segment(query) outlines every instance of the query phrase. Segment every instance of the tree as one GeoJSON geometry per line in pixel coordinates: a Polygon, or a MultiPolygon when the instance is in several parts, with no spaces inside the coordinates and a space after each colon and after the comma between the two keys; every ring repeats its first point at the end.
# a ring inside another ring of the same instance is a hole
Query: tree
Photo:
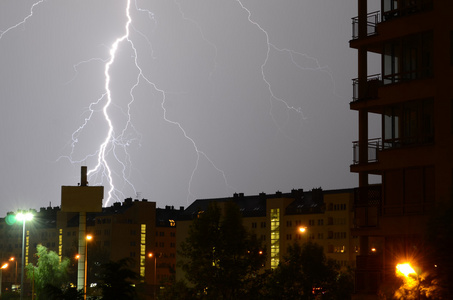
{"type": "Polygon", "coordinates": [[[255,276],[265,260],[265,256],[261,253],[260,241],[253,235],[247,232],[242,223],[242,217],[238,207],[232,202],[226,202],[223,217],[220,209],[216,203],[212,202],[206,211],[199,214],[190,227],[188,236],[182,244],[180,253],[185,259],[179,262],[186,274],[186,278],[194,285],[195,292],[200,298],[215,299],[235,299],[248,293],[247,286],[255,276]]]}
{"type": "Polygon", "coordinates": [[[49,284],[44,287],[43,295],[44,294],[45,295],[45,299],[52,300],[80,300],[84,299],[84,294],[82,289],[78,290],[77,289],[76,287],[72,287],[69,285],[67,285],[62,288],[54,286],[49,284]]]}
{"type": "Polygon", "coordinates": [[[54,299],[52,296],[47,294],[50,285],[59,289],[65,287],[68,283],[68,275],[69,259],[65,258],[60,262],[58,254],[53,251],[49,251],[45,246],[39,245],[37,247],[37,254],[38,260],[36,266],[29,264],[26,268],[27,272],[27,276],[29,279],[34,281],[35,290],[37,295],[37,299],[54,299]]]}
{"type": "Polygon", "coordinates": [[[100,279],[101,282],[100,287],[102,291],[102,299],[107,300],[130,300],[137,299],[137,293],[134,286],[133,287],[133,282],[138,280],[140,276],[129,268],[129,259],[122,259],[115,262],[111,261],[102,265],[101,270],[102,268],[100,279]]]}
{"type": "Polygon", "coordinates": [[[432,213],[427,223],[426,239],[426,248],[423,259],[425,262],[423,271],[428,274],[431,280],[436,283],[430,288],[431,293],[435,285],[437,294],[442,295],[438,298],[452,299],[453,295],[453,285],[451,284],[453,281],[453,259],[451,259],[451,250],[453,246],[453,196],[447,204],[438,204],[438,206],[432,213]]]}
{"type": "Polygon", "coordinates": [[[268,284],[270,298],[289,299],[315,299],[318,295],[322,295],[322,299],[348,299],[348,295],[352,294],[352,290],[348,292],[340,289],[340,283],[344,286],[348,286],[345,282],[353,279],[345,275],[340,277],[339,267],[334,261],[326,258],[322,246],[309,242],[303,245],[296,242],[288,247],[288,254],[272,275],[268,284]]]}

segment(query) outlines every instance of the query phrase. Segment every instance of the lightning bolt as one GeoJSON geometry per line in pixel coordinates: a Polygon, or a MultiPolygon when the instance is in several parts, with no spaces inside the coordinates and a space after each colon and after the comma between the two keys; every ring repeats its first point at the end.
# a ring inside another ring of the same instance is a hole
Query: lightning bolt
{"type": "MultiPolygon", "coordinates": [[[[191,143],[193,148],[196,153],[196,160],[190,176],[187,193],[187,204],[192,195],[191,186],[199,166],[200,160],[203,158],[207,160],[215,170],[221,174],[227,187],[233,189],[228,183],[225,172],[215,165],[206,153],[199,149],[194,139],[189,136],[184,128],[179,122],[169,119],[167,115],[166,102],[166,92],[146,77],[143,72],[138,62],[138,57],[137,50],[133,42],[130,38],[130,30],[132,26],[131,7],[131,0],[128,0],[126,5],[125,12],[127,20],[124,27],[125,33],[114,41],[109,49],[109,57],[107,61],[93,58],[79,63],[74,66],[74,69],[77,73],[77,67],[83,63],[87,63],[97,60],[105,62],[104,72],[105,82],[104,88],[105,93],[89,106],[88,113],[83,124],[72,134],[72,150],[70,155],[65,157],[73,163],[80,162],[94,156],[98,157],[96,166],[88,171],[89,179],[101,177],[101,180],[98,179],[97,184],[101,184],[105,178],[109,187],[104,205],[107,205],[113,198],[119,201],[125,196],[115,186],[110,165],[108,159],[109,154],[113,154],[116,161],[120,164],[122,168],[121,172],[123,180],[137,193],[135,187],[128,179],[127,169],[130,165],[130,159],[127,149],[130,141],[124,139],[126,131],[129,127],[134,127],[131,119],[130,108],[134,101],[133,91],[139,85],[142,80],[154,88],[157,92],[161,94],[162,99],[160,106],[163,112],[163,119],[168,123],[178,128],[186,139],[191,143]],[[113,123],[109,113],[110,106],[113,105],[112,94],[110,87],[111,78],[110,69],[115,62],[118,49],[123,42],[129,44],[133,52],[135,67],[138,71],[138,74],[135,83],[131,88],[129,94],[131,99],[128,105],[128,111],[124,113],[127,117],[126,125],[118,136],[116,136],[113,123]],[[102,109],[102,113],[107,124],[108,130],[104,139],[96,153],[86,156],[83,160],[77,161],[72,159],[74,149],[78,141],[77,137],[90,121],[95,112],[94,108],[105,99],[105,103],[102,109]],[[121,160],[116,153],[118,147],[122,148],[126,156],[126,161],[121,160]]],[[[137,11],[148,14],[149,18],[154,20],[154,14],[147,10],[139,8],[135,0],[135,7],[137,11]]],[[[151,47],[150,41],[140,32],[134,28],[134,30],[144,37],[151,47]]]]}
{"type": "Polygon", "coordinates": [[[28,19],[32,17],[33,16],[35,7],[41,4],[47,0],[40,0],[33,4],[30,9],[30,12],[23,20],[8,28],[3,31],[0,31],[0,39],[2,39],[4,35],[6,35],[8,32],[13,30],[26,23],[28,19]]]}
{"type": "MultiPolygon", "coordinates": [[[[160,106],[162,113],[163,120],[177,128],[185,139],[189,141],[196,155],[187,188],[187,204],[192,196],[192,183],[199,167],[200,162],[203,158],[221,175],[227,189],[236,190],[228,184],[226,173],[198,146],[196,142],[187,132],[180,122],[170,119],[166,108],[167,92],[145,76],[139,63],[139,55],[130,34],[132,30],[145,39],[151,50],[151,55],[153,59],[152,43],[147,37],[133,26],[133,19],[131,15],[131,8],[132,0],[127,0],[124,11],[125,18],[124,33],[116,38],[108,48],[108,58],[91,58],[80,62],[74,65],[74,77],[67,82],[68,84],[78,76],[78,67],[82,64],[89,64],[95,62],[103,63],[104,91],[97,99],[90,103],[83,115],[85,121],[72,133],[70,145],[71,150],[68,155],[60,157],[69,160],[72,164],[84,162],[89,159],[95,160],[96,164],[88,173],[91,184],[108,186],[104,204],[106,207],[111,200],[120,201],[126,197],[115,182],[114,176],[120,176],[126,185],[138,194],[136,189],[129,179],[132,166],[131,159],[128,152],[128,148],[133,141],[140,141],[141,135],[135,128],[132,121],[131,108],[135,100],[134,91],[142,83],[151,86],[161,97],[160,106]],[[125,125],[117,131],[109,111],[115,105],[111,88],[112,73],[111,68],[117,60],[118,49],[126,44],[132,49],[134,66],[137,71],[137,76],[129,91],[129,101],[126,109],[121,111],[126,118],[125,125]],[[78,160],[74,159],[75,150],[79,142],[79,136],[93,119],[94,115],[101,113],[107,127],[107,131],[98,148],[93,152],[78,160]],[[119,171],[114,171],[112,161],[120,165],[119,171]],[[129,130],[133,131],[133,136],[127,134],[129,130]]],[[[248,21],[260,31],[265,36],[266,44],[266,55],[260,67],[262,80],[266,84],[269,94],[270,108],[269,112],[276,126],[280,128],[273,115],[273,103],[282,103],[288,113],[296,113],[302,120],[306,120],[301,107],[292,106],[284,99],[275,94],[265,71],[272,51],[287,54],[295,66],[301,70],[307,70],[327,73],[332,81],[335,90],[335,85],[332,74],[328,67],[322,66],[318,60],[305,54],[284,48],[280,48],[271,43],[269,34],[259,23],[253,20],[251,11],[245,6],[241,0],[236,0],[241,9],[246,13],[248,21]],[[314,67],[305,67],[297,63],[295,57],[302,57],[313,62],[314,67]]],[[[217,46],[206,38],[201,27],[196,22],[185,15],[180,2],[175,0],[173,1],[178,8],[182,18],[196,26],[203,40],[213,48],[215,55],[212,73],[217,69],[217,46]]],[[[0,39],[11,31],[23,25],[32,17],[37,6],[41,4],[47,0],[39,0],[32,5],[29,14],[21,21],[3,31],[0,31],[0,39]]],[[[135,10],[140,13],[147,15],[149,19],[156,24],[156,20],[153,13],[149,10],[140,8],[134,0],[135,10]]]]}
{"type": "Polygon", "coordinates": [[[241,0],[236,0],[242,10],[246,12],[248,21],[257,28],[264,34],[266,41],[266,54],[262,64],[261,65],[261,76],[267,87],[270,97],[269,99],[270,105],[269,113],[274,123],[283,135],[284,135],[289,139],[294,140],[293,138],[289,137],[275,119],[273,113],[273,102],[281,103],[287,109],[287,120],[288,122],[290,112],[296,113],[302,120],[308,119],[305,117],[301,107],[296,107],[291,105],[284,99],[276,95],[273,90],[272,85],[268,79],[267,80],[265,69],[268,64],[270,56],[272,50],[289,55],[291,62],[299,69],[303,71],[313,71],[326,73],[329,77],[333,85],[333,92],[336,96],[341,98],[336,92],[335,84],[332,72],[327,66],[322,66],[317,59],[308,55],[286,48],[280,48],[270,42],[270,37],[268,32],[257,22],[253,20],[251,11],[245,6],[241,0]],[[316,67],[304,67],[295,61],[295,57],[301,57],[311,61],[316,67]]]}

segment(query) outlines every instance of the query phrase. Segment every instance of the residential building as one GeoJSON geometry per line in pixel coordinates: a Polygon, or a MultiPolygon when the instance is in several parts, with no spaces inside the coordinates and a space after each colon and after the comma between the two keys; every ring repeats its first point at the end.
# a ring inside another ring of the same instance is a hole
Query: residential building
{"type": "Polygon", "coordinates": [[[358,16],[353,19],[353,32],[350,47],[357,50],[358,66],[358,78],[353,80],[354,93],[350,108],[358,113],[358,141],[353,143],[354,159],[350,172],[358,173],[359,183],[355,199],[355,226],[352,233],[360,238],[360,254],[357,258],[356,275],[356,292],[360,299],[377,299],[378,290],[395,280],[395,267],[397,263],[416,258],[415,264],[423,268],[423,255],[424,249],[422,237],[426,232],[426,224],[435,207],[441,203],[451,202],[453,175],[453,161],[451,157],[453,150],[453,91],[450,86],[453,81],[453,24],[450,20],[453,4],[452,0],[381,0],[381,11],[370,12],[367,5],[370,1],[358,0],[358,16]],[[373,55],[381,58],[381,74],[369,74],[369,59],[373,55]],[[369,136],[372,115],[380,117],[381,137],[369,136]],[[377,184],[372,184],[373,175],[378,176],[377,184]]]}
{"type": "MultiPolygon", "coordinates": [[[[92,240],[87,243],[88,276],[87,281],[88,285],[94,285],[97,280],[94,275],[98,270],[100,263],[119,260],[125,258],[129,260],[131,269],[141,276],[141,280],[137,284],[144,283],[144,289],[150,300],[160,284],[168,282],[169,278],[174,272],[176,260],[176,221],[183,208],[176,210],[168,205],[165,209],[156,208],[156,203],[145,200],[135,200],[128,198],[121,203],[117,202],[98,213],[87,213],[87,233],[93,236],[92,240]]],[[[25,264],[37,262],[36,247],[39,243],[56,252],[61,258],[66,257],[70,259],[75,271],[77,267],[76,259],[79,230],[79,214],[62,212],[59,207],[49,207],[34,211],[34,219],[26,223],[25,264]]],[[[4,217],[0,222],[0,261],[5,262],[14,256],[18,267],[17,276],[13,269],[3,270],[3,291],[12,289],[15,283],[20,284],[20,280],[22,241],[22,224],[7,225],[4,217]]],[[[27,279],[26,291],[32,292],[27,279]]],[[[73,273],[75,283],[77,272],[73,273]]]]}
{"type": "MultiPolygon", "coordinates": [[[[177,229],[177,243],[178,247],[186,238],[193,219],[208,208],[209,203],[216,202],[222,210],[225,203],[231,201],[237,204],[243,216],[243,223],[247,230],[253,233],[263,241],[264,251],[267,255],[264,269],[275,269],[287,253],[288,246],[297,241],[302,243],[312,241],[322,246],[327,257],[336,260],[342,266],[351,266],[355,264],[355,258],[358,247],[357,239],[350,235],[353,220],[352,207],[354,194],[352,189],[348,189],[324,191],[320,188],[307,192],[300,190],[294,190],[289,193],[278,192],[274,194],[268,194],[262,193],[258,195],[246,196],[242,193],[233,195],[233,197],[209,199],[199,199],[192,203],[180,216],[177,229]],[[299,231],[303,228],[304,232],[299,231]]],[[[176,279],[183,279],[185,275],[181,268],[177,266],[176,279]]],[[[177,256],[177,261],[184,259],[177,256]]]]}

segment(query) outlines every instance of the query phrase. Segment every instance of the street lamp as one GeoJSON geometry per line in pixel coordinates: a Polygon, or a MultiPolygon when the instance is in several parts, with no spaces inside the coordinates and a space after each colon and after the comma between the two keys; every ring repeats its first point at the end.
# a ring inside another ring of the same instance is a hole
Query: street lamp
{"type": "Polygon", "coordinates": [[[31,212],[23,213],[21,212],[16,215],[16,220],[24,222],[23,223],[22,241],[22,245],[21,272],[21,278],[20,295],[20,299],[23,300],[24,280],[24,275],[25,255],[25,225],[26,221],[29,221],[33,219],[33,215],[31,212]]]}
{"type": "Polygon", "coordinates": [[[8,263],[4,263],[0,268],[0,296],[1,298],[2,288],[2,273],[3,269],[7,268],[8,267],[8,263]]]}
{"type": "MultiPolygon", "coordinates": [[[[397,274],[402,274],[406,280],[410,279],[412,280],[414,279],[409,276],[412,274],[414,274],[416,278],[417,290],[418,299],[420,299],[420,279],[418,274],[413,268],[409,262],[405,262],[407,263],[397,264],[396,269],[397,274]]],[[[410,285],[409,286],[413,284],[413,282],[406,282],[410,285]]]]}
{"type": "Polygon", "coordinates": [[[153,286],[153,290],[154,300],[156,297],[156,276],[157,278],[156,270],[157,260],[157,256],[153,254],[155,253],[150,252],[148,255],[149,258],[154,258],[154,269],[153,286]]]}
{"type": "MultiPolygon", "coordinates": [[[[85,249],[85,268],[84,285],[84,300],[86,300],[87,284],[87,253],[88,245],[86,242],[85,249]]],[[[86,240],[87,242],[92,240],[93,238],[93,236],[88,234],[87,236],[86,234],[86,240]]]]}
{"type": "Polygon", "coordinates": [[[14,262],[15,262],[15,278],[14,282],[17,287],[17,261],[15,257],[10,257],[9,261],[14,262]]]}

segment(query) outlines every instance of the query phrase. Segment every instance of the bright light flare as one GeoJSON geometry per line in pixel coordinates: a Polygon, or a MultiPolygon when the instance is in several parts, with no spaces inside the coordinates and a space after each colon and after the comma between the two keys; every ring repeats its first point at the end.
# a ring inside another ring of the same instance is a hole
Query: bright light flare
{"type": "Polygon", "coordinates": [[[410,275],[408,274],[417,274],[410,264],[410,263],[406,262],[408,263],[399,264],[396,266],[397,274],[399,273],[407,277],[410,275]]]}
{"type": "Polygon", "coordinates": [[[4,263],[0,268],[3,269],[7,268],[8,267],[8,263],[4,263]]]}
{"type": "Polygon", "coordinates": [[[299,227],[299,232],[304,233],[306,232],[307,228],[305,227],[299,227]]]}
{"type": "Polygon", "coordinates": [[[16,219],[19,221],[29,221],[33,219],[33,214],[29,212],[25,213],[19,213],[16,215],[16,219]]]}

